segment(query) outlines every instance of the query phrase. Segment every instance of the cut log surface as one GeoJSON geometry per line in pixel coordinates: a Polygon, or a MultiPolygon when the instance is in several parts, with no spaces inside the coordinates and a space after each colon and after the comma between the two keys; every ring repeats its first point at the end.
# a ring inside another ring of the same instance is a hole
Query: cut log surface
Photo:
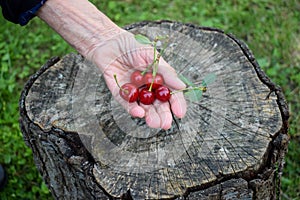
{"type": "Polygon", "coordinates": [[[167,21],[136,23],[125,28],[135,34],[142,34],[152,39],[158,36],[168,36],[169,40],[163,57],[178,72],[195,84],[201,84],[210,73],[216,77],[209,85],[199,101],[187,98],[188,107],[186,116],[181,119],[174,117],[172,128],[168,131],[148,128],[143,119],[132,118],[113,98],[101,74],[95,66],[79,55],[69,54],[62,58],[52,58],[30,79],[25,87],[20,100],[21,130],[28,145],[32,148],[36,164],[55,199],[109,199],[113,198],[134,199],[274,199],[280,188],[280,174],[289,138],[287,134],[288,109],[280,88],[271,82],[258,65],[248,47],[235,37],[220,30],[167,21]]]}

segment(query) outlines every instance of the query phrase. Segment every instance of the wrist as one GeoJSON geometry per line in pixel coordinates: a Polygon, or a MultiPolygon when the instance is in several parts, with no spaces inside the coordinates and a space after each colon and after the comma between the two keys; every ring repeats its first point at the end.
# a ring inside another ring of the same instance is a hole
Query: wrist
{"type": "Polygon", "coordinates": [[[81,54],[86,57],[87,57],[94,48],[100,44],[121,33],[123,30],[115,24],[106,16],[93,5],[93,4],[86,0],[74,0],[70,1],[52,0],[48,0],[38,12],[37,15],[43,20],[59,34],[72,46],[81,54]]]}

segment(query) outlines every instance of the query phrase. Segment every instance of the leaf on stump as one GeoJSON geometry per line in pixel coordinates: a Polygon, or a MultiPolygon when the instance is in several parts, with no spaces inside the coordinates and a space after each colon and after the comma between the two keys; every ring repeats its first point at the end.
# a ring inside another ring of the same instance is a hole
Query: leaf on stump
{"type": "Polygon", "coordinates": [[[197,102],[201,100],[202,94],[203,93],[202,90],[197,89],[194,89],[190,90],[187,92],[185,94],[188,99],[193,102],[197,102]]]}
{"type": "Polygon", "coordinates": [[[204,77],[204,78],[202,82],[202,86],[207,87],[207,85],[211,84],[212,83],[216,80],[216,75],[212,73],[208,74],[204,77]]]}
{"type": "Polygon", "coordinates": [[[179,74],[179,78],[188,86],[194,87],[195,85],[187,78],[181,74],[179,74]]]}

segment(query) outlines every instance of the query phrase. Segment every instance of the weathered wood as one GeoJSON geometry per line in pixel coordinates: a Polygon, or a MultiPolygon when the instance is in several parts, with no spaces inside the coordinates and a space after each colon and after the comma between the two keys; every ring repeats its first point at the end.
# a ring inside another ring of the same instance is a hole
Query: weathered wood
{"type": "Polygon", "coordinates": [[[281,172],[289,138],[287,134],[288,110],[281,89],[269,80],[265,73],[261,70],[247,46],[232,35],[224,33],[220,30],[167,21],[144,22],[131,25],[125,28],[134,33],[140,33],[152,38],[158,35],[169,35],[169,41],[164,57],[176,70],[196,83],[200,83],[208,73],[216,74],[216,81],[209,85],[200,102],[188,102],[188,114],[181,120],[174,118],[174,123],[171,129],[167,131],[151,129],[146,126],[144,121],[131,118],[112,98],[101,75],[95,66],[83,59],[80,55],[70,54],[61,59],[55,58],[48,61],[26,84],[20,99],[21,129],[27,144],[32,148],[36,164],[55,199],[107,199],[111,198],[136,199],[271,199],[279,197],[281,172]]]}

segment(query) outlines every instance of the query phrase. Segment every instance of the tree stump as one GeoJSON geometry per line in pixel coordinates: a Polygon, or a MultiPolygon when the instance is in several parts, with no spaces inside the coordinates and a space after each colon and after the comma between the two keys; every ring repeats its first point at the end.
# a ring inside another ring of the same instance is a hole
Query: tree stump
{"type": "Polygon", "coordinates": [[[96,67],[79,55],[69,54],[62,58],[52,58],[35,74],[30,79],[23,90],[20,101],[20,126],[26,142],[32,149],[36,165],[55,199],[271,199],[280,198],[280,178],[283,166],[283,160],[289,140],[287,132],[288,126],[288,109],[281,89],[272,82],[259,67],[253,55],[244,43],[233,36],[216,29],[168,21],[140,22],[124,28],[135,34],[140,33],[152,39],[157,36],[168,35],[169,39],[163,58],[181,74],[188,78],[194,83],[201,83],[207,74],[214,74],[216,78],[207,88],[199,101],[188,100],[188,111],[183,119],[174,118],[172,128],[167,131],[148,128],[143,119],[135,119],[130,116],[115,102],[96,67]]]}

